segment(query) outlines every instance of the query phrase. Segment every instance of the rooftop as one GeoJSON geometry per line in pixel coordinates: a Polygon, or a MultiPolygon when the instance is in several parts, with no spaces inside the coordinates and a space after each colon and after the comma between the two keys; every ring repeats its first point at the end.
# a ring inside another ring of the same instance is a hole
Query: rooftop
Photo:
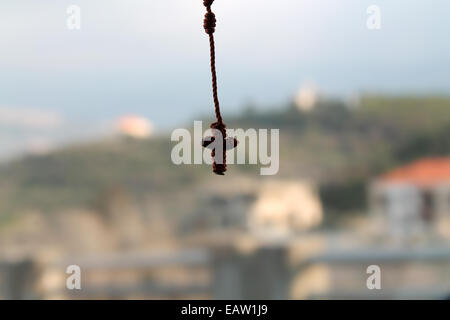
{"type": "Polygon", "coordinates": [[[450,157],[436,157],[432,158],[425,158],[395,169],[388,172],[379,177],[378,181],[384,182],[401,183],[411,183],[423,187],[428,187],[447,182],[450,182],[450,157]]]}

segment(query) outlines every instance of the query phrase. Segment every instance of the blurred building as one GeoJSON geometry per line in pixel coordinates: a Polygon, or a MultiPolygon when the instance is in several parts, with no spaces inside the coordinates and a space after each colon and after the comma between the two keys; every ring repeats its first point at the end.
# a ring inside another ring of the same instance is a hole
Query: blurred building
{"type": "Polygon", "coordinates": [[[285,234],[291,232],[308,230],[319,225],[322,221],[322,208],[318,193],[310,183],[303,182],[273,181],[265,184],[261,187],[251,208],[248,219],[249,227],[253,230],[267,233],[272,232],[285,234]]]}
{"type": "Polygon", "coordinates": [[[317,104],[319,97],[318,91],[315,85],[311,84],[306,84],[302,86],[301,86],[295,95],[294,100],[294,102],[296,106],[299,110],[307,112],[313,110],[317,104]]]}
{"type": "Polygon", "coordinates": [[[147,138],[151,136],[154,131],[154,127],[152,123],[147,119],[139,116],[133,115],[129,115],[121,117],[117,120],[116,127],[118,132],[123,135],[134,138],[147,138]]]}
{"type": "Polygon", "coordinates": [[[328,250],[305,259],[299,266],[297,280],[294,284],[293,295],[297,298],[322,299],[447,299],[450,295],[450,251],[448,247],[442,246],[432,246],[412,248],[400,247],[381,247],[373,244],[369,246],[362,246],[352,249],[345,247],[337,247],[331,246],[328,250]],[[369,266],[380,267],[380,289],[369,289],[367,282],[371,274],[368,270],[369,266]]]}
{"type": "Polygon", "coordinates": [[[446,236],[450,236],[450,157],[442,158],[426,158],[395,169],[380,176],[373,182],[370,189],[371,209],[375,219],[393,236],[404,238],[433,234],[446,236]]]}
{"type": "Polygon", "coordinates": [[[198,230],[231,229],[239,229],[267,235],[286,235],[301,231],[305,231],[317,226],[322,222],[322,206],[316,189],[311,183],[304,181],[296,181],[274,180],[263,184],[255,183],[244,191],[240,188],[234,188],[230,190],[206,194],[203,200],[204,205],[187,224],[198,230]]]}

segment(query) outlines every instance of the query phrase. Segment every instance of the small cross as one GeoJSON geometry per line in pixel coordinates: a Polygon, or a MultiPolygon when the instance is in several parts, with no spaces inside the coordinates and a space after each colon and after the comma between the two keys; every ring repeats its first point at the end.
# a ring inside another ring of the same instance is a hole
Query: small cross
{"type": "Polygon", "coordinates": [[[222,146],[225,146],[225,148],[222,148],[222,157],[223,161],[220,161],[224,164],[218,164],[216,160],[217,160],[217,156],[215,153],[215,148],[211,145],[215,140],[215,136],[211,136],[204,138],[202,141],[202,146],[204,147],[212,150],[211,154],[213,159],[213,172],[217,174],[218,175],[223,175],[226,170],[226,151],[234,148],[238,145],[238,141],[236,138],[228,137],[224,139],[223,138],[222,146]]]}

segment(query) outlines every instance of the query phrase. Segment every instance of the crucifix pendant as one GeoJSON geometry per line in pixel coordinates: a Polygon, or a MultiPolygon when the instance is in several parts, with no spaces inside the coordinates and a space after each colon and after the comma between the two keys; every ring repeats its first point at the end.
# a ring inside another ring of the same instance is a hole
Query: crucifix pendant
{"type": "Polygon", "coordinates": [[[211,149],[211,154],[213,161],[213,172],[218,175],[223,175],[226,171],[226,151],[235,148],[238,144],[238,139],[230,137],[226,137],[220,130],[213,128],[213,136],[206,137],[202,141],[202,146],[206,148],[211,149]],[[218,135],[220,138],[216,139],[218,135]]]}

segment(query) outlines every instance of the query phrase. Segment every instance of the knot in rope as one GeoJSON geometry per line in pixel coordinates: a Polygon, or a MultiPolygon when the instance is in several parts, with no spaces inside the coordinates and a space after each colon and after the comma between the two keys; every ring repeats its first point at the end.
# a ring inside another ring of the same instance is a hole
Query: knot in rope
{"type": "Polygon", "coordinates": [[[216,22],[215,14],[212,12],[210,11],[205,14],[204,23],[204,28],[206,33],[208,34],[212,34],[215,32],[216,22]]]}
{"type": "MultiPolygon", "coordinates": [[[[220,132],[222,136],[222,154],[216,154],[216,150],[214,149],[212,150],[211,155],[213,159],[213,172],[218,175],[223,175],[226,171],[226,148],[227,150],[226,143],[226,126],[223,122],[219,121],[211,124],[210,128],[214,130],[216,130],[220,132]]],[[[214,134],[214,140],[216,137],[215,132],[214,134]]]]}
{"type": "Polygon", "coordinates": [[[211,130],[212,129],[214,129],[220,131],[222,135],[223,139],[226,139],[226,125],[224,123],[220,122],[215,122],[210,125],[211,130]]]}

